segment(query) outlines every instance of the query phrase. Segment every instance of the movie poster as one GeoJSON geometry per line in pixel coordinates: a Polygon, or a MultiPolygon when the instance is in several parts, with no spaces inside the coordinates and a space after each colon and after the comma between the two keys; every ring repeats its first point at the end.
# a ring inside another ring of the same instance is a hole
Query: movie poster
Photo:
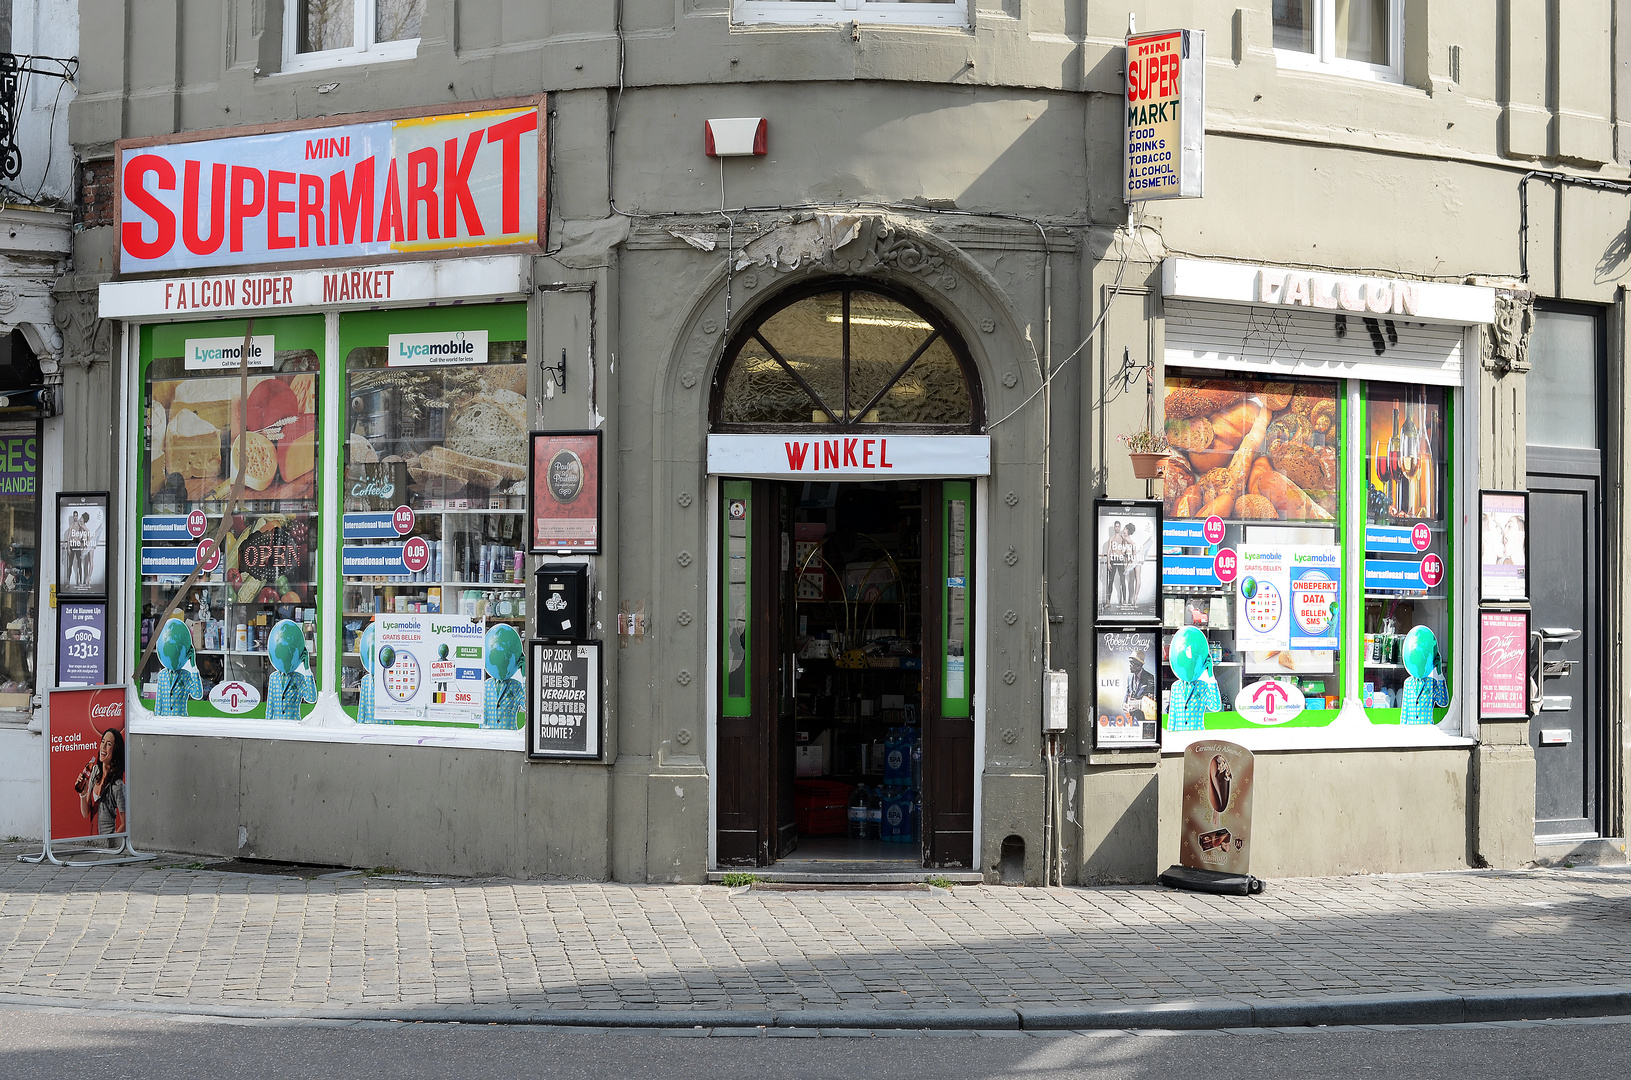
{"type": "Polygon", "coordinates": [[[1157,629],[1096,630],[1094,742],[1098,748],[1156,745],[1159,740],[1159,675],[1160,653],[1157,629]]]}

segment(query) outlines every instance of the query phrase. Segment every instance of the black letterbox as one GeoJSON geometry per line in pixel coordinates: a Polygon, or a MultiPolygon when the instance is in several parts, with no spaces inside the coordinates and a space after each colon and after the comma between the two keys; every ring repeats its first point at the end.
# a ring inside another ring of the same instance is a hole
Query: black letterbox
{"type": "Polygon", "coordinates": [[[566,638],[581,639],[589,636],[587,613],[588,567],[586,563],[548,563],[536,570],[536,636],[542,638],[566,638]]]}

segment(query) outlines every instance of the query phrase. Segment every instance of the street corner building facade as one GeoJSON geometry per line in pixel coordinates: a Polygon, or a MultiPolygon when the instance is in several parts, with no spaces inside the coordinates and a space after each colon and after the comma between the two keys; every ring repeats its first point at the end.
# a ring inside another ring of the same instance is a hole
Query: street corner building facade
{"type": "Polygon", "coordinates": [[[692,882],[735,869],[941,874],[1035,884],[1149,880],[1181,855],[1185,749],[1222,740],[1253,751],[1251,872],[1264,876],[1518,866],[1550,857],[1625,857],[1621,527],[1627,100],[1608,75],[1628,47],[1608,3],[1580,3],[1561,26],[1537,3],[1490,10],[1437,0],[1147,5],[1139,10],[988,0],[627,0],[614,4],[265,0],[159,5],[84,5],[72,133],[87,203],[58,300],[103,352],[112,441],[65,415],[62,438],[99,465],[80,487],[109,490],[106,681],[129,684],[131,821],[138,844],[260,858],[457,872],[692,882]]]}

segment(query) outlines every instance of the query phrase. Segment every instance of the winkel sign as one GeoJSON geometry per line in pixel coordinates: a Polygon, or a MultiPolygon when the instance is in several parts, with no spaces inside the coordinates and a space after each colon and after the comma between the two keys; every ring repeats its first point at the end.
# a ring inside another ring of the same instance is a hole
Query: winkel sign
{"type": "Polygon", "coordinates": [[[438,116],[418,116],[294,128],[261,134],[159,144],[132,142],[119,145],[121,273],[383,256],[537,243],[543,215],[543,140],[539,104],[438,116]]]}
{"type": "Polygon", "coordinates": [[[1174,30],[1130,35],[1126,41],[1124,193],[1127,202],[1201,196],[1203,192],[1204,110],[1204,33],[1200,31],[1174,30]]]}
{"type": "Polygon", "coordinates": [[[845,477],[884,479],[984,476],[990,474],[990,437],[982,435],[847,435],[831,438],[793,431],[783,434],[708,435],[708,471],[712,474],[764,478],[837,479],[845,477]]]}

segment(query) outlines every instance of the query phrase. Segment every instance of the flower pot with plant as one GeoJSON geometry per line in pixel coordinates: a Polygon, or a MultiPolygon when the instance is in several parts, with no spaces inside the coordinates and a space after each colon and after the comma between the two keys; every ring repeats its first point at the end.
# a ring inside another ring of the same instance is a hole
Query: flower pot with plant
{"type": "Polygon", "coordinates": [[[1162,467],[1170,455],[1170,446],[1163,432],[1146,428],[1117,436],[1128,449],[1136,479],[1157,480],[1162,474],[1162,467]]]}

